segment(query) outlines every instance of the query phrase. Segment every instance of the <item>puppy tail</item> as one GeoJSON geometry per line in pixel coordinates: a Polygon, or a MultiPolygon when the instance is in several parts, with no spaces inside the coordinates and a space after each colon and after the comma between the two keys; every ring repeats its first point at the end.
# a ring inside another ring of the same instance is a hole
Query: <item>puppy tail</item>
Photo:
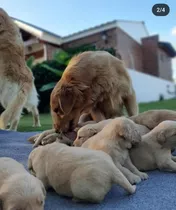
{"type": "Polygon", "coordinates": [[[128,180],[118,168],[114,165],[115,169],[114,167],[113,177],[112,180],[114,184],[118,184],[119,185],[123,188],[130,194],[131,194],[135,193],[136,189],[136,186],[135,185],[131,185],[129,181],[128,180]]]}

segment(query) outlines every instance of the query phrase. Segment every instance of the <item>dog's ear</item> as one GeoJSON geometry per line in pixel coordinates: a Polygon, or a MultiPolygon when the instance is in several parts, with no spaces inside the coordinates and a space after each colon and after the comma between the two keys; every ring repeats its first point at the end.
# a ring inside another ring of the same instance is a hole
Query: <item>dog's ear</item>
{"type": "Polygon", "coordinates": [[[96,129],[92,128],[87,129],[91,132],[92,136],[96,135],[98,133],[96,129]]]}
{"type": "Polygon", "coordinates": [[[165,135],[164,131],[160,131],[157,135],[157,139],[158,143],[162,145],[163,144],[165,143],[167,139],[165,135]]]}
{"type": "Polygon", "coordinates": [[[59,104],[61,109],[64,114],[66,114],[70,113],[70,112],[72,109],[74,105],[76,100],[76,96],[74,90],[74,88],[69,87],[65,86],[61,88],[59,99],[59,104]]]}
{"type": "Polygon", "coordinates": [[[127,140],[135,143],[136,142],[140,142],[142,138],[141,137],[140,133],[134,128],[129,125],[125,124],[127,125],[123,126],[122,130],[121,128],[118,134],[119,136],[127,140]]]}

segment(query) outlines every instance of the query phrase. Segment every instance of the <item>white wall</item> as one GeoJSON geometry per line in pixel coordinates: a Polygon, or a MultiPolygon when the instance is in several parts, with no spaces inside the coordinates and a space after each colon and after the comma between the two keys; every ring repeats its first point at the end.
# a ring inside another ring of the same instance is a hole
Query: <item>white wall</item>
{"type": "Polygon", "coordinates": [[[174,83],[146,74],[138,72],[134,70],[128,69],[128,71],[131,77],[133,84],[133,86],[136,92],[137,100],[139,102],[145,102],[158,101],[159,99],[160,94],[161,94],[165,97],[163,98],[166,99],[173,98],[173,95],[168,94],[167,91],[167,85],[171,86],[170,87],[169,90],[172,91],[174,91],[174,83]]]}
{"type": "Polygon", "coordinates": [[[117,23],[118,26],[124,31],[128,34],[135,40],[140,44],[141,44],[141,38],[148,36],[149,36],[149,34],[144,23],[143,22],[123,21],[118,20],[117,23]]]}

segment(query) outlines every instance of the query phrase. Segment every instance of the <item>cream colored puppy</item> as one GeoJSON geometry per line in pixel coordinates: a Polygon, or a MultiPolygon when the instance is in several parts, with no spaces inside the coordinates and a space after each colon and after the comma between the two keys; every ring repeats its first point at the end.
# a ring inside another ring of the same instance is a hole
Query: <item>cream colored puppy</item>
{"type": "Polygon", "coordinates": [[[130,193],[134,193],[137,186],[132,186],[128,181],[124,175],[117,169],[112,160],[110,156],[103,152],[98,150],[98,152],[84,148],[70,147],[64,144],[57,142],[44,146],[40,146],[36,148],[30,153],[28,161],[28,167],[32,174],[39,178],[44,184],[46,188],[51,187],[60,195],[65,196],[71,197],[77,201],[87,201],[95,203],[98,203],[102,201],[107,193],[111,188],[112,184],[118,184],[130,193]]]}
{"type": "Polygon", "coordinates": [[[143,179],[147,179],[148,175],[145,173],[140,172],[132,163],[129,157],[129,149],[131,149],[132,145],[133,145],[141,141],[141,136],[138,131],[134,122],[124,117],[120,117],[114,119],[109,123],[97,134],[90,138],[85,142],[82,145],[82,147],[91,149],[96,150],[101,150],[105,152],[111,156],[115,164],[127,178],[130,182],[131,184],[138,183],[143,179]]]}
{"type": "Polygon", "coordinates": [[[172,156],[171,151],[173,149],[176,147],[176,122],[172,121],[163,121],[151,131],[147,134],[143,136],[142,137],[142,141],[138,143],[135,147],[130,150],[130,156],[133,163],[138,169],[144,171],[158,169],[166,171],[172,171],[176,172],[176,157],[172,156]]]}
{"type": "Polygon", "coordinates": [[[26,171],[22,164],[19,163],[13,159],[7,157],[3,157],[1,158],[0,159],[0,202],[2,206],[0,206],[0,209],[7,210],[42,210],[44,209],[44,205],[46,193],[45,189],[41,181],[36,178],[26,171]]]}
{"type": "Polygon", "coordinates": [[[169,120],[176,121],[176,111],[172,110],[162,109],[158,110],[152,110],[146,111],[137,115],[132,116],[129,118],[135,122],[135,123],[146,126],[148,128],[151,130],[157,126],[160,123],[166,120],[169,120]]]}
{"type": "MultiPolygon", "coordinates": [[[[105,120],[98,122],[100,123],[88,124],[80,128],[77,133],[77,136],[74,142],[73,143],[74,146],[80,146],[87,140],[91,137],[95,135],[101,131],[108,123],[112,122],[113,119],[107,119],[109,120],[105,120]]],[[[146,127],[145,126],[136,124],[136,127],[140,134],[143,135],[149,132],[150,130],[146,127]]]]}
{"type": "MultiPolygon", "coordinates": [[[[163,109],[161,110],[152,110],[146,111],[137,115],[129,117],[129,119],[133,120],[138,126],[140,130],[141,135],[144,135],[155,127],[160,123],[165,120],[176,120],[176,111],[163,109]]],[[[31,138],[33,142],[37,142],[35,144],[35,146],[37,146],[41,144],[41,141],[43,145],[46,141],[47,145],[49,143],[51,138],[51,142],[55,141],[57,137],[55,130],[51,130],[49,131],[45,131],[41,134],[39,134],[30,138],[31,141],[31,138]],[[43,136],[41,139],[39,135],[41,135],[43,136]]],[[[79,128],[86,125],[87,124],[93,124],[93,126],[97,123],[93,121],[88,121],[86,122],[85,123],[83,118],[87,117],[85,113],[84,115],[80,117],[80,121],[78,127],[79,128]]],[[[86,140],[92,136],[91,132],[89,133],[88,131],[88,135],[87,137],[84,133],[83,135],[83,139],[86,139],[86,140]]],[[[80,143],[76,142],[78,143],[78,146],[82,144],[80,140],[80,143]]],[[[87,120],[90,120],[90,118],[87,118],[87,120]]],[[[85,140],[83,140],[84,143],[85,140]]],[[[79,130],[78,128],[77,131],[79,130]]],[[[93,133],[94,135],[94,130],[93,133]]]]}

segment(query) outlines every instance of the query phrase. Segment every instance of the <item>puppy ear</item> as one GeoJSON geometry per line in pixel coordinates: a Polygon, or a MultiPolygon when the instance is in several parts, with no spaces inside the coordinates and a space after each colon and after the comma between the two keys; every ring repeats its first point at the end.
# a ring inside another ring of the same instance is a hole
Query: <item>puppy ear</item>
{"type": "Polygon", "coordinates": [[[96,129],[92,128],[90,128],[89,131],[90,131],[92,135],[96,135],[98,133],[96,129]]]}
{"type": "Polygon", "coordinates": [[[162,145],[162,144],[166,143],[166,139],[167,140],[165,135],[164,132],[165,131],[160,131],[157,135],[157,139],[158,143],[162,145]]]}
{"type": "Polygon", "coordinates": [[[129,125],[126,125],[122,127],[124,128],[119,131],[119,136],[123,138],[132,142],[133,143],[140,142],[142,139],[140,133],[134,128],[129,125]]]}
{"type": "Polygon", "coordinates": [[[60,96],[59,99],[59,103],[60,107],[64,114],[68,114],[72,109],[75,103],[76,97],[74,90],[74,88],[70,89],[72,88],[68,87],[65,86],[61,88],[60,96]]]}

